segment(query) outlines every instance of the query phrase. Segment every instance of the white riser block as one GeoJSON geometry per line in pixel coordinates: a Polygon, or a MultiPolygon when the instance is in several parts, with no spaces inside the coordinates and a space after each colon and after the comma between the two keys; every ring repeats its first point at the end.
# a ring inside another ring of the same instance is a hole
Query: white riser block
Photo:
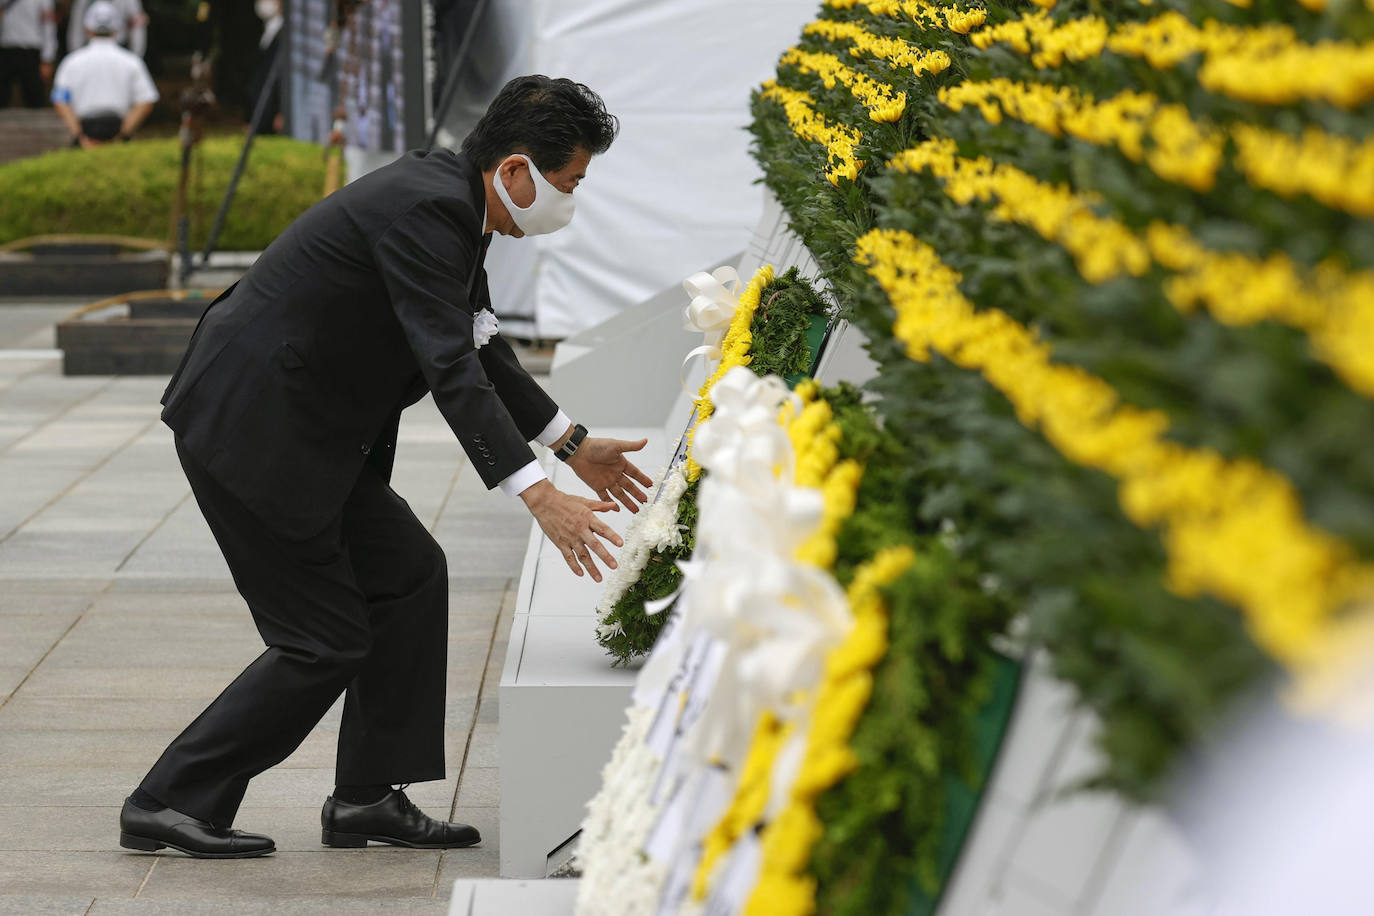
{"type": "MultiPolygon", "coordinates": [[[[600,785],[600,774],[620,733],[635,671],[614,667],[595,639],[595,607],[604,587],[586,575],[577,578],[534,523],[531,530],[500,688],[501,818],[501,874],[510,877],[544,877],[549,855],[579,828],[586,804],[600,785]]],[[[596,434],[625,439],[650,438],[650,442],[635,461],[651,475],[666,462],[671,447],[659,429],[599,428],[596,434]]],[[[548,467],[554,484],[567,492],[584,493],[584,488],[569,467],[556,462],[548,467]]],[[[598,516],[622,535],[633,515],[623,510],[598,516]]]]}
{"type": "Polygon", "coordinates": [[[534,881],[490,879],[458,879],[453,886],[448,916],[572,916],[579,881],[575,879],[554,879],[534,881]]]}
{"type": "Polygon", "coordinates": [[[1063,900],[1076,904],[1085,899],[1091,881],[1100,873],[1109,838],[1129,809],[1118,795],[1104,792],[1071,791],[1099,768],[1100,755],[1092,743],[1097,730],[1093,721],[1081,715],[1077,720],[1069,747],[1057,761],[1052,777],[1040,804],[1030,808],[1022,837],[1009,862],[1006,880],[1009,887],[1021,884],[1044,888],[1063,900]]]}
{"type": "Polygon", "coordinates": [[[1017,705],[982,804],[940,908],[938,916],[1145,916],[1209,916],[1196,900],[1196,866],[1184,843],[1161,811],[1136,807],[1115,794],[1067,790],[1098,769],[1097,720],[1089,713],[1074,709],[1072,688],[1053,679],[1039,655],[1023,681],[1017,705]]]}
{"type": "MultiPolygon", "coordinates": [[[[685,330],[682,314],[689,298],[679,282],[650,298],[558,343],[550,371],[551,387],[566,413],[591,428],[610,424],[661,427],[668,418],[681,386],[680,366],[685,355],[701,342],[701,333],[685,330]]],[[[694,392],[705,376],[698,359],[687,379],[694,392]]],[[[719,266],[736,263],[742,254],[702,268],[709,272],[719,266]]]]}
{"type": "Polygon", "coordinates": [[[635,674],[633,670],[611,668],[609,659],[595,642],[591,617],[519,614],[513,620],[507,665],[500,690],[501,874],[505,877],[542,877],[547,873],[548,857],[580,827],[586,804],[599,788],[601,772],[622,729],[635,674]]]}
{"type": "Polygon", "coordinates": [[[1172,822],[1157,811],[1140,811],[1123,830],[1113,866],[1108,872],[1104,884],[1091,909],[1086,911],[1093,916],[1148,916],[1153,913],[1171,916],[1211,916],[1214,912],[1211,903],[1205,900],[1197,860],[1172,822]]]}

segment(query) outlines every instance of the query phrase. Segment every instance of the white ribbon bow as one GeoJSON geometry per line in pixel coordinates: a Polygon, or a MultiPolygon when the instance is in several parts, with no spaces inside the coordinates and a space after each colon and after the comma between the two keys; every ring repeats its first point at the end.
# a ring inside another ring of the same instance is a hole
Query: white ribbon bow
{"type": "Polygon", "coordinates": [[[783,381],[774,375],[760,379],[746,367],[734,367],[712,386],[711,397],[714,408],[711,418],[700,424],[693,434],[693,456],[702,467],[712,473],[722,473],[743,485],[748,480],[756,478],[771,479],[781,473],[785,482],[791,482],[794,462],[790,440],[778,420],[781,406],[790,401],[794,410],[800,409],[800,399],[790,393],[783,381]]]}
{"type": "Polygon", "coordinates": [[[475,348],[479,349],[498,333],[499,329],[498,319],[490,309],[483,308],[474,316],[473,333],[475,348]]]}
{"type": "Polygon", "coordinates": [[[707,360],[707,376],[713,371],[709,365],[722,359],[721,343],[739,306],[738,296],[742,283],[735,267],[724,266],[710,273],[696,272],[683,281],[683,288],[692,298],[684,310],[684,330],[703,332],[704,343],[690,351],[684,359],[680,373],[682,386],[689,394],[693,393],[686,383],[687,368],[699,355],[707,360]]]}

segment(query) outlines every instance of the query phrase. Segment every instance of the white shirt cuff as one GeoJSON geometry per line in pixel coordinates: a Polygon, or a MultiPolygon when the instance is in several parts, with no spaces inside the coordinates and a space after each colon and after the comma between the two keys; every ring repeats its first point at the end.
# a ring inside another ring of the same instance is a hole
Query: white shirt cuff
{"type": "Polygon", "coordinates": [[[498,485],[504,494],[510,497],[515,497],[529,487],[548,477],[537,460],[533,460],[501,481],[498,485]]]}
{"type": "Polygon", "coordinates": [[[537,443],[549,448],[567,433],[569,427],[573,425],[571,420],[560,408],[552,420],[536,438],[537,443]]]}

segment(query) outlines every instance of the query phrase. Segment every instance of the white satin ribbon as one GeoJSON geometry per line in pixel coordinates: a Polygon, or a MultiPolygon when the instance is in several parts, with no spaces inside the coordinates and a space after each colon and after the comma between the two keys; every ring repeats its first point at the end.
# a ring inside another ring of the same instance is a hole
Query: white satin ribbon
{"type": "Polygon", "coordinates": [[[691,298],[684,310],[684,329],[691,331],[701,331],[704,336],[703,344],[690,351],[684,359],[680,373],[681,387],[690,394],[694,394],[686,382],[687,370],[692,361],[699,357],[706,358],[708,378],[713,370],[711,363],[718,363],[722,356],[721,343],[739,306],[738,296],[742,283],[735,268],[726,265],[710,273],[700,271],[683,280],[683,287],[691,298]]]}
{"type": "Polygon", "coordinates": [[[794,410],[799,409],[800,400],[790,393],[782,380],[775,376],[760,379],[745,367],[734,367],[712,387],[713,416],[695,430],[693,436],[693,456],[702,467],[713,472],[721,472],[740,482],[761,478],[770,479],[779,473],[790,483],[794,464],[790,440],[778,420],[782,405],[791,401],[794,410]]]}

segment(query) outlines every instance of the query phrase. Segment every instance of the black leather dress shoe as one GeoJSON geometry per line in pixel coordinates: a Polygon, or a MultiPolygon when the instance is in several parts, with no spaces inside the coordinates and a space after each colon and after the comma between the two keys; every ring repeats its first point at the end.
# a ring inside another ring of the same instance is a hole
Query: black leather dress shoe
{"type": "Polygon", "coordinates": [[[276,851],[274,840],[266,836],[215,827],[208,823],[168,808],[158,811],[148,811],[126,800],[120,815],[120,845],[125,848],[151,852],[166,848],[175,849],[193,857],[219,859],[259,857],[276,851]]]}
{"type": "Polygon", "coordinates": [[[472,846],[480,842],[480,833],[470,825],[440,821],[426,815],[417,808],[401,790],[394,790],[381,800],[371,804],[357,804],[341,801],[332,796],[326,799],[322,812],[322,842],[324,846],[350,848],[365,847],[370,840],[393,845],[424,849],[442,849],[472,846]]]}

